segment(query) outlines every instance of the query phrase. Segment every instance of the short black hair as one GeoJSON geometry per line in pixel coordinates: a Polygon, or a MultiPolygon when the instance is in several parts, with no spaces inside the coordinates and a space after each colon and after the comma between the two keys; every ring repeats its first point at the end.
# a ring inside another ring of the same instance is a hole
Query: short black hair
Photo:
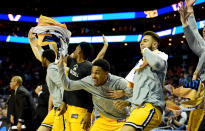
{"type": "Polygon", "coordinates": [[[104,71],[110,72],[110,65],[108,61],[104,59],[99,59],[95,61],[92,66],[97,66],[101,67],[104,71]]]}
{"type": "Polygon", "coordinates": [[[143,33],[144,37],[145,35],[149,35],[152,36],[153,39],[158,42],[159,45],[160,43],[160,36],[152,31],[147,31],[143,33]]]}
{"type": "Polygon", "coordinates": [[[82,49],[83,55],[85,60],[88,60],[92,59],[94,51],[94,50],[93,46],[89,43],[85,42],[81,42],[80,45],[81,51],[82,49]]]}
{"type": "Polygon", "coordinates": [[[51,49],[45,49],[47,50],[43,51],[42,57],[47,59],[48,61],[52,63],[53,62],[55,62],[56,56],[55,52],[51,49]]]}

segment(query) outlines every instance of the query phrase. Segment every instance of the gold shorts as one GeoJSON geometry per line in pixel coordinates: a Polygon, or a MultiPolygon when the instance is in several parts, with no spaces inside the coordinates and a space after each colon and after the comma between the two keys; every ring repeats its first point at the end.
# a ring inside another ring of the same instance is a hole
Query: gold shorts
{"type": "Polygon", "coordinates": [[[161,122],[162,117],[162,113],[160,109],[157,107],[156,107],[149,103],[145,104],[145,105],[141,107],[137,107],[131,112],[129,117],[127,119],[125,123],[125,126],[131,126],[138,130],[140,129],[141,130],[150,130],[156,128],[161,122]]]}
{"type": "Polygon", "coordinates": [[[41,125],[42,126],[44,126],[52,128],[52,131],[63,131],[65,127],[64,118],[64,116],[63,115],[59,116],[58,115],[59,111],[55,111],[54,107],[47,115],[43,121],[41,125]]]}
{"type": "Polygon", "coordinates": [[[90,130],[91,131],[120,131],[120,130],[123,126],[125,122],[125,119],[123,119],[117,120],[108,118],[102,115],[100,115],[100,117],[96,120],[95,121],[93,125],[90,130]]]}

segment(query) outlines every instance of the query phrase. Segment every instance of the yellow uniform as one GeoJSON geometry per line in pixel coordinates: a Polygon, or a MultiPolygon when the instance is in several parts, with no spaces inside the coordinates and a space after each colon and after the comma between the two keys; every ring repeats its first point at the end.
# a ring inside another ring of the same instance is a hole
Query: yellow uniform
{"type": "Polygon", "coordinates": [[[190,113],[188,124],[187,131],[198,131],[198,130],[203,119],[205,114],[205,110],[202,108],[203,109],[197,108],[199,109],[192,110],[190,113]]]}
{"type": "Polygon", "coordinates": [[[87,112],[87,109],[74,106],[68,105],[67,106],[67,110],[64,115],[66,120],[66,126],[65,131],[86,131],[83,128],[83,124],[81,124],[81,122],[83,118],[87,112]]]}
{"type": "Polygon", "coordinates": [[[108,118],[102,115],[100,115],[100,117],[96,120],[95,121],[93,125],[90,130],[91,131],[120,131],[120,130],[124,124],[125,123],[125,119],[121,119],[117,120],[108,118]]]}
{"type": "Polygon", "coordinates": [[[58,111],[53,108],[48,114],[43,121],[41,125],[42,126],[48,127],[52,128],[52,131],[63,131],[65,127],[64,118],[64,116],[63,115],[59,116],[58,115],[59,111],[58,111]]]}
{"type": "Polygon", "coordinates": [[[160,110],[158,110],[160,109],[153,106],[154,105],[147,103],[149,104],[145,104],[145,106],[139,107],[137,107],[132,111],[130,115],[127,119],[125,125],[131,126],[135,128],[136,129],[140,129],[144,131],[148,131],[152,129],[157,127],[161,122],[162,114],[160,110]]]}

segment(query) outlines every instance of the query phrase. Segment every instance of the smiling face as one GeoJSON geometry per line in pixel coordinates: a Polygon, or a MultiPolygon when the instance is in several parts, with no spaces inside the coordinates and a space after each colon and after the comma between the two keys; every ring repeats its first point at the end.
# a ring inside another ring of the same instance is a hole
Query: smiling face
{"type": "Polygon", "coordinates": [[[91,76],[93,80],[95,86],[99,86],[105,84],[107,80],[108,76],[108,72],[103,70],[100,66],[93,66],[92,69],[91,76]]]}

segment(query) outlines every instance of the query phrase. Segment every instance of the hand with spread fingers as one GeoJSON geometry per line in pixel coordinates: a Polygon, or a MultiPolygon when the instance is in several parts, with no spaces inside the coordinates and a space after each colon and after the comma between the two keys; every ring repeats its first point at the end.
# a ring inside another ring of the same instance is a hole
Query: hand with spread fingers
{"type": "Polygon", "coordinates": [[[180,11],[178,11],[180,15],[180,19],[183,26],[184,27],[188,25],[188,24],[187,20],[190,14],[190,13],[187,12],[187,10],[186,5],[184,8],[183,2],[180,2],[181,7],[180,5],[179,10],[180,11]]]}
{"type": "Polygon", "coordinates": [[[86,114],[81,121],[81,124],[83,124],[83,129],[87,131],[88,131],[91,125],[91,114],[93,113],[87,112],[86,114]]]}
{"type": "Polygon", "coordinates": [[[185,8],[187,8],[187,12],[191,13],[195,12],[193,10],[193,6],[196,1],[197,0],[185,0],[185,4],[186,4],[185,8]]]}
{"type": "Polygon", "coordinates": [[[122,98],[122,97],[126,96],[126,93],[122,90],[110,90],[107,92],[107,96],[114,99],[122,98]]]}

